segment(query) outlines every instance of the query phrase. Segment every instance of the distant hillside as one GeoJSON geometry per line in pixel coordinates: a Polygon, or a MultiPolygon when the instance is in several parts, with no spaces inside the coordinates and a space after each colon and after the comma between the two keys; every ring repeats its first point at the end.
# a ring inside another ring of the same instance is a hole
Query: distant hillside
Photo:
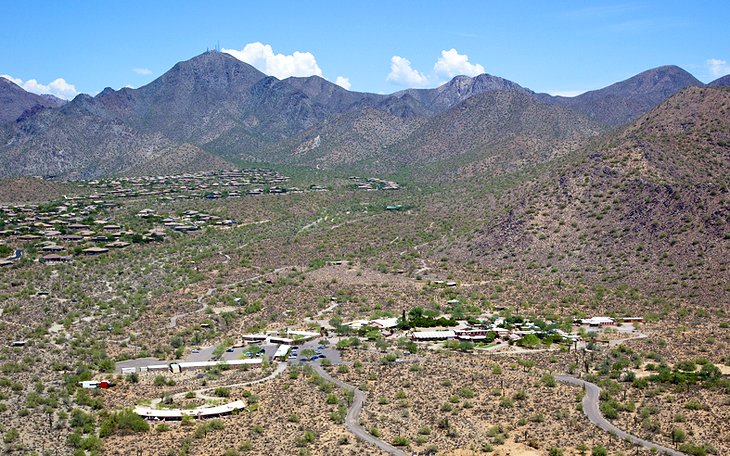
{"type": "Polygon", "coordinates": [[[625,124],[645,113],[685,87],[694,86],[700,87],[704,85],[692,75],[677,66],[663,66],[645,71],[628,79],[598,90],[590,91],[574,97],[551,97],[544,94],[538,95],[543,101],[573,109],[584,114],[600,124],[613,127],[625,124]]]}
{"type": "Polygon", "coordinates": [[[57,108],[63,105],[65,101],[49,95],[37,95],[26,91],[7,79],[0,77],[0,124],[14,121],[25,112],[34,109],[53,108],[57,108]]]}
{"type": "Polygon", "coordinates": [[[409,136],[419,126],[426,120],[419,118],[404,118],[371,108],[365,108],[335,116],[289,140],[277,143],[266,154],[270,162],[290,163],[313,166],[326,169],[361,163],[371,171],[392,172],[392,168],[388,166],[388,159],[382,155],[387,153],[387,147],[409,136]]]}
{"type": "Polygon", "coordinates": [[[133,168],[120,173],[126,176],[170,175],[205,171],[230,169],[235,168],[234,164],[216,155],[207,152],[195,146],[188,144],[184,144],[180,146],[173,146],[160,150],[156,157],[152,158],[133,168]]]}
{"type": "Polygon", "coordinates": [[[589,151],[577,161],[554,170],[508,195],[502,203],[509,210],[455,250],[465,257],[555,280],[562,277],[608,284],[640,285],[663,296],[708,297],[721,300],[730,277],[728,249],[730,240],[730,202],[728,198],[730,181],[730,91],[710,88],[687,88],[639,119],[623,131],[606,139],[602,146],[589,151]]]}
{"type": "Polygon", "coordinates": [[[400,165],[404,164],[417,168],[432,168],[441,178],[485,173],[499,173],[510,172],[544,162],[573,150],[585,139],[596,135],[599,130],[594,124],[579,114],[563,108],[538,102],[531,94],[520,91],[491,91],[472,96],[449,110],[430,119],[415,131],[388,150],[387,159],[400,165]]]}
{"type": "Polygon", "coordinates": [[[72,184],[45,180],[33,177],[18,177],[20,178],[0,179],[0,204],[38,203],[62,198],[65,195],[71,196],[80,193],[80,188],[72,184]]]}
{"type": "Polygon", "coordinates": [[[457,76],[448,82],[434,89],[409,89],[393,94],[396,96],[409,95],[426,107],[433,113],[443,112],[472,96],[487,92],[506,91],[532,95],[532,92],[511,81],[498,77],[486,74],[482,74],[475,77],[457,76]]]}
{"type": "Polygon", "coordinates": [[[707,84],[708,86],[713,87],[726,87],[730,86],[730,74],[727,75],[719,78],[707,84]]]}

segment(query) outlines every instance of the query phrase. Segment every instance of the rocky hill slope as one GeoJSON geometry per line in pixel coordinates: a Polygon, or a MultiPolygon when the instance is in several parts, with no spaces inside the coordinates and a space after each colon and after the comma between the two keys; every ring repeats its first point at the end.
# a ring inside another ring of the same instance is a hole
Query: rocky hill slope
{"type": "Polygon", "coordinates": [[[605,139],[600,146],[586,150],[571,162],[555,168],[541,177],[506,195],[502,201],[503,214],[454,250],[465,257],[553,280],[566,279],[616,285],[639,286],[665,296],[681,296],[688,299],[722,300],[730,277],[728,261],[730,209],[730,114],[730,89],[689,88],[680,92],[620,132],[605,139]]]}

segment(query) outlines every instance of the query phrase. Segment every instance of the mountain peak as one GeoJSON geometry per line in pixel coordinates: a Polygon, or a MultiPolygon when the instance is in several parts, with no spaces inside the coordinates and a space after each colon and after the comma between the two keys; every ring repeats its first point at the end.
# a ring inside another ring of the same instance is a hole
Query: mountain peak
{"type": "Polygon", "coordinates": [[[24,112],[32,110],[35,108],[57,108],[64,104],[64,101],[49,95],[38,95],[27,91],[10,80],[0,76],[0,124],[13,121],[19,118],[24,112]]]}
{"type": "Polygon", "coordinates": [[[150,86],[159,81],[169,84],[175,84],[184,83],[183,79],[188,79],[192,82],[207,84],[222,88],[232,85],[241,85],[247,88],[267,76],[251,65],[228,54],[216,51],[207,51],[188,60],[177,63],[172,68],[150,84],[150,86]]]}
{"type": "Polygon", "coordinates": [[[626,124],[658,105],[671,96],[683,89],[690,86],[703,86],[705,85],[685,70],[675,65],[667,65],[650,69],[624,80],[600,89],[590,91],[574,97],[552,97],[541,94],[540,99],[545,102],[565,106],[583,113],[603,125],[613,127],[626,124]]]}

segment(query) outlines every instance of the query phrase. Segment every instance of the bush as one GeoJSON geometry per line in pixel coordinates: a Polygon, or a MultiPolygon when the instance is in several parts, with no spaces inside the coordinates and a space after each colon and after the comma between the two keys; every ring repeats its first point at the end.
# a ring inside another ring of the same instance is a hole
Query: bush
{"type": "Polygon", "coordinates": [[[314,442],[315,438],[314,434],[310,431],[306,431],[303,435],[296,439],[296,442],[295,442],[297,446],[302,447],[306,446],[309,444],[314,442]]]}
{"type": "Polygon", "coordinates": [[[601,446],[597,446],[592,448],[591,456],[608,456],[608,452],[606,448],[601,446]]]}
{"type": "Polygon", "coordinates": [[[393,441],[393,445],[397,447],[400,446],[408,446],[410,442],[409,441],[408,439],[400,435],[395,437],[393,441]]]}
{"type": "Polygon", "coordinates": [[[132,411],[132,409],[125,409],[111,414],[100,424],[99,437],[103,438],[116,433],[123,435],[142,432],[147,432],[149,429],[149,424],[143,418],[132,411]]]}
{"type": "Polygon", "coordinates": [[[459,388],[458,395],[464,398],[469,399],[473,398],[475,395],[474,391],[469,388],[465,387],[464,387],[460,389],[459,388]]]}
{"type": "Polygon", "coordinates": [[[693,456],[706,456],[710,452],[710,448],[704,446],[700,446],[688,443],[680,445],[679,451],[689,454],[693,456]]]}
{"type": "Polygon", "coordinates": [[[214,390],[214,395],[218,397],[222,397],[226,398],[230,396],[230,389],[228,388],[223,387],[219,387],[214,390]]]}

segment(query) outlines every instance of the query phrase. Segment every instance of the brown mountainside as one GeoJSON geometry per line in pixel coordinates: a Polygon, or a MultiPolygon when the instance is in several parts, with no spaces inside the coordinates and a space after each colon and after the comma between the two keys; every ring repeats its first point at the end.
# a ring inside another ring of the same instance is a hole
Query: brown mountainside
{"type": "Polygon", "coordinates": [[[388,158],[393,162],[423,169],[432,168],[445,177],[467,174],[510,172],[539,164],[572,151],[586,139],[598,134],[599,128],[581,115],[566,109],[541,103],[529,94],[513,91],[494,91],[472,96],[451,109],[429,120],[409,136],[390,148],[388,158]]]}
{"type": "Polygon", "coordinates": [[[587,92],[575,97],[553,97],[543,94],[538,95],[543,101],[573,109],[586,115],[596,122],[604,126],[615,127],[627,124],[642,115],[685,87],[694,86],[700,87],[705,85],[688,72],[677,66],[669,65],[651,69],[638,74],[628,79],[597,90],[587,92]]]}
{"type": "Polygon", "coordinates": [[[504,201],[505,213],[455,249],[463,256],[553,280],[564,278],[592,283],[634,286],[652,291],[661,296],[680,296],[686,299],[726,300],[729,280],[730,204],[727,193],[730,182],[730,115],[730,90],[688,87],[575,162],[561,166],[509,195],[504,201]]]}

